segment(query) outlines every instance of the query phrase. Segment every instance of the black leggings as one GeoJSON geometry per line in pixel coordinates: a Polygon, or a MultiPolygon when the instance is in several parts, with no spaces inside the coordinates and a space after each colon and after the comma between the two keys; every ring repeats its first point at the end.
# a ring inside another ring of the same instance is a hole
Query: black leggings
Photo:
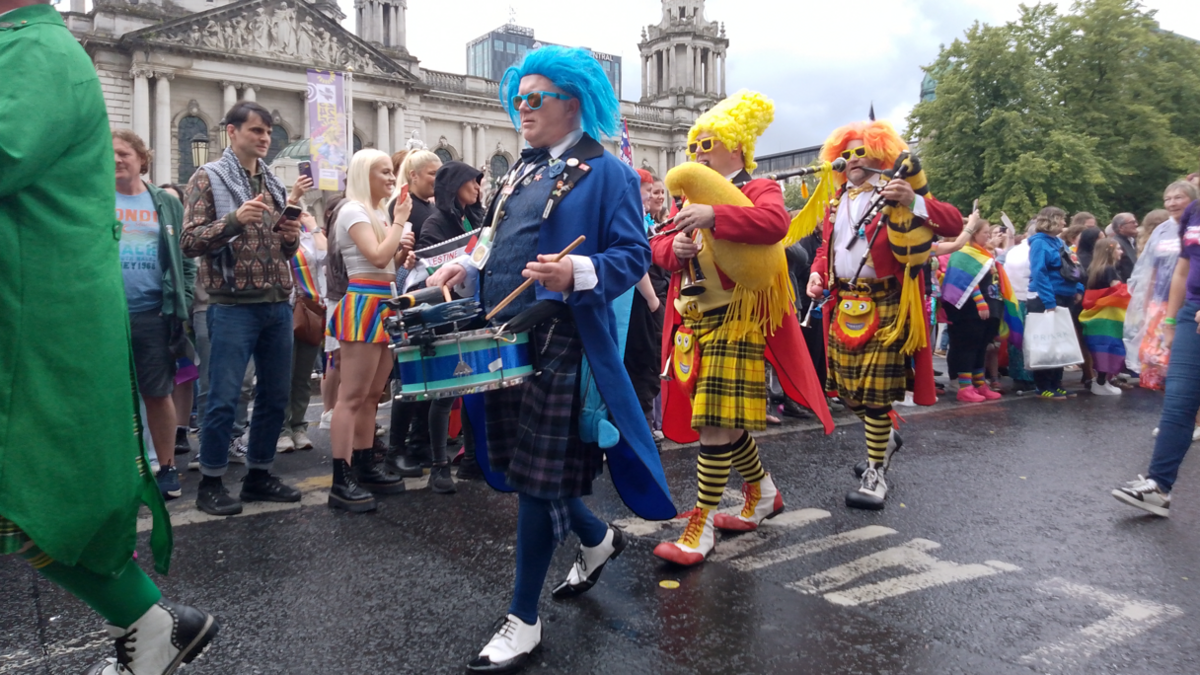
{"type": "Polygon", "coordinates": [[[947,357],[947,364],[951,377],[955,377],[962,373],[975,373],[984,371],[987,348],[999,333],[999,318],[995,317],[983,320],[962,310],[948,326],[949,346],[947,357]]]}

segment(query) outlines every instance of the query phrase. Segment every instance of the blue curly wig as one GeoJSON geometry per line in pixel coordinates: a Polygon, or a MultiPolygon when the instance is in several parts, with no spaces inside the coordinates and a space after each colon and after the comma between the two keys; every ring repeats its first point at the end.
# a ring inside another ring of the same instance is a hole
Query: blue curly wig
{"type": "Polygon", "coordinates": [[[599,141],[604,137],[614,138],[618,136],[620,110],[618,100],[601,66],[587,49],[556,46],[545,46],[527,53],[521,65],[507,68],[499,87],[500,102],[508,113],[516,131],[520,131],[519,111],[512,106],[512,98],[519,93],[520,80],[527,75],[540,75],[549,79],[561,90],[579,100],[581,128],[588,134],[599,141]]]}

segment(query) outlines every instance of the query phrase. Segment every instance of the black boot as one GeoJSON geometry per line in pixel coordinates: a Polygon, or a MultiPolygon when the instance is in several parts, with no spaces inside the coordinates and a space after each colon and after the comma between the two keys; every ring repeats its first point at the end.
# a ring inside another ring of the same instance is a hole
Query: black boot
{"type": "Polygon", "coordinates": [[[358,485],[354,478],[352,470],[345,460],[334,458],[333,463],[333,482],[329,493],[328,504],[329,508],[339,508],[355,513],[361,513],[375,510],[377,506],[374,497],[369,491],[358,485]]]}
{"type": "Polygon", "coordinates": [[[387,472],[384,463],[376,463],[376,452],[373,447],[361,450],[354,450],[352,458],[354,477],[357,483],[362,487],[374,493],[381,494],[393,494],[403,492],[404,488],[403,477],[387,472]]]}
{"type": "Polygon", "coordinates": [[[451,469],[449,463],[432,466],[428,485],[433,492],[443,494],[449,494],[457,492],[451,473],[451,469]]]}

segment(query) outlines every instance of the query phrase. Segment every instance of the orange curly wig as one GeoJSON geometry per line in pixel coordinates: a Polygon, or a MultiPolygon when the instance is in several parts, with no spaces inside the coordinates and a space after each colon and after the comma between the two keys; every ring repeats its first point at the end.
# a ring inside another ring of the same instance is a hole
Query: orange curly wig
{"type": "MultiPolygon", "coordinates": [[[[830,162],[839,157],[850,141],[861,140],[867,149],[867,156],[882,162],[885,168],[891,168],[901,153],[909,148],[889,122],[882,120],[865,122],[854,122],[838,128],[827,138],[820,152],[820,161],[830,162]]],[[[839,183],[845,182],[845,173],[836,173],[839,183]]]]}

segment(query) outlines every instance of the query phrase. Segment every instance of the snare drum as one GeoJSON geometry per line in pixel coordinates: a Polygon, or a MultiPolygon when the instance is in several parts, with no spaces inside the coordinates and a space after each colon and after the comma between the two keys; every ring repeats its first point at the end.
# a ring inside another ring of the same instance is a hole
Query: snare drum
{"type": "Polygon", "coordinates": [[[394,346],[402,385],[395,399],[403,401],[418,401],[454,397],[516,385],[522,382],[533,373],[530,333],[499,333],[492,328],[446,334],[428,345],[394,346]]]}

